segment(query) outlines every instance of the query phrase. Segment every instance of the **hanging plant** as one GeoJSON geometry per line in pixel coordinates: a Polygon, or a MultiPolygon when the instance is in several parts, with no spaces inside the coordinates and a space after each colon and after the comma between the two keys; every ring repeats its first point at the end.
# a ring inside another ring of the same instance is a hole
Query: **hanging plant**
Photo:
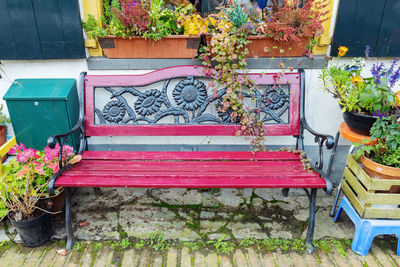
{"type": "Polygon", "coordinates": [[[203,53],[200,57],[206,67],[205,74],[215,81],[210,85],[215,97],[220,97],[219,105],[217,107],[217,112],[226,114],[230,117],[228,121],[240,123],[241,127],[236,133],[237,136],[243,135],[247,136],[250,141],[251,150],[254,152],[265,150],[264,143],[264,132],[263,123],[260,119],[259,110],[253,109],[244,102],[244,89],[249,96],[253,95],[254,81],[250,79],[247,73],[247,67],[246,56],[249,52],[246,46],[250,42],[247,37],[249,29],[245,19],[246,15],[241,8],[235,4],[227,10],[223,10],[217,15],[219,16],[217,25],[208,46],[203,47],[203,53]],[[225,94],[221,96],[218,95],[218,90],[221,86],[225,88],[225,94]]]}

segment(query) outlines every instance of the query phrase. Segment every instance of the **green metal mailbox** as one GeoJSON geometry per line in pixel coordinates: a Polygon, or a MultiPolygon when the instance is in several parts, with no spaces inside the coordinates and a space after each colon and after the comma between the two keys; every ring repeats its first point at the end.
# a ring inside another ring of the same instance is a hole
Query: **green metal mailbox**
{"type": "MultiPolygon", "coordinates": [[[[57,134],[61,134],[69,130],[75,125],[78,120],[79,114],[79,104],[75,79],[16,79],[3,98],[6,102],[15,134],[18,143],[23,143],[26,147],[30,147],[40,150],[46,146],[48,137],[57,134]]],[[[77,148],[79,141],[77,136],[73,136],[72,140],[68,140],[69,144],[77,148]]]]}

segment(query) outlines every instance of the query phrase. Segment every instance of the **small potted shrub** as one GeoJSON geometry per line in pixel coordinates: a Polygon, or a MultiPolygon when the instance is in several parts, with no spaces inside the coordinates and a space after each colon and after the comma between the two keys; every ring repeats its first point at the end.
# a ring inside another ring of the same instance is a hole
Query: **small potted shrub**
{"type": "MultiPolygon", "coordinates": [[[[361,148],[356,152],[356,156],[361,159],[364,170],[372,177],[386,179],[400,179],[400,122],[398,121],[399,115],[393,115],[386,117],[382,116],[376,120],[371,129],[371,139],[376,142],[362,143],[358,143],[355,145],[361,148]]],[[[391,192],[399,192],[400,187],[393,188],[392,186],[391,192]]]]}
{"type": "MultiPolygon", "coordinates": [[[[335,64],[331,64],[325,69],[321,71],[319,78],[322,81],[324,90],[332,95],[338,102],[342,109],[344,120],[351,130],[359,134],[368,136],[371,128],[377,117],[393,115],[396,111],[397,107],[395,97],[396,93],[394,88],[400,76],[400,67],[397,58],[393,60],[390,66],[385,66],[385,64],[377,62],[370,70],[371,76],[367,77],[363,77],[361,73],[365,65],[365,60],[362,58],[354,58],[348,63],[341,65],[335,64]]],[[[344,56],[348,49],[345,47],[339,47],[339,57],[344,56]]]]}
{"type": "Polygon", "coordinates": [[[322,24],[326,19],[327,12],[320,12],[326,5],[325,0],[311,0],[303,5],[298,1],[285,1],[282,7],[269,8],[264,11],[266,1],[258,1],[258,7],[254,5],[241,5],[235,0],[222,7],[218,14],[211,14],[205,20],[210,21],[207,40],[209,47],[213,35],[232,27],[236,28],[245,27],[246,29],[248,43],[245,45],[249,52],[246,57],[262,57],[283,56],[290,57],[311,54],[311,46],[316,42],[314,38],[319,36],[323,30],[322,24]]]}
{"type": "MultiPolygon", "coordinates": [[[[50,212],[54,202],[48,200],[48,182],[51,175],[57,171],[59,167],[58,158],[58,148],[50,149],[48,148],[44,151],[38,151],[31,148],[27,148],[22,144],[17,145],[10,149],[10,153],[16,154],[16,158],[3,166],[1,177],[0,190],[0,213],[1,217],[8,215],[11,222],[16,228],[24,245],[30,247],[39,246],[51,238],[52,232],[50,217],[50,212]]],[[[80,160],[74,154],[71,147],[67,147],[64,157],[67,162],[80,160]]]]}

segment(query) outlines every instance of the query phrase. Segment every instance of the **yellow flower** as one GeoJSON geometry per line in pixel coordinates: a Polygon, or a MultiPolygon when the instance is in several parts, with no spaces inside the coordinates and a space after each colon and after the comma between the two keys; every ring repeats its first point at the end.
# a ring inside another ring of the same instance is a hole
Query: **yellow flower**
{"type": "Polygon", "coordinates": [[[348,51],[348,48],[344,46],[340,46],[338,49],[338,56],[341,57],[345,55],[348,51]]]}
{"type": "Polygon", "coordinates": [[[362,78],[358,76],[354,76],[352,79],[352,83],[356,84],[355,85],[359,84],[362,80],[362,78]]]}
{"type": "Polygon", "coordinates": [[[395,100],[396,106],[400,106],[400,90],[394,93],[395,97],[395,100]]]}

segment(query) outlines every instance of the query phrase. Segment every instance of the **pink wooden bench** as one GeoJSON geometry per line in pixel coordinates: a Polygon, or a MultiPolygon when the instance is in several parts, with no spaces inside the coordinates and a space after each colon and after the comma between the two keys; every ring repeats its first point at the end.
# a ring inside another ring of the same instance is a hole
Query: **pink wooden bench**
{"type": "Polygon", "coordinates": [[[204,76],[202,67],[194,66],[178,66],[158,70],[144,75],[91,75],[81,74],[80,99],[80,116],[78,124],[66,134],[49,137],[48,145],[63,144],[73,132],[80,132],[80,146],[78,154],[82,154],[82,159],[79,163],[62,167],[59,172],[52,177],[49,187],[51,192],[56,187],[65,186],[66,201],[67,249],[71,249],[73,237],[70,213],[71,189],[78,187],[95,187],[196,188],[282,188],[287,195],[288,188],[302,188],[306,191],[310,201],[309,221],[306,241],[311,252],[315,220],[316,189],[321,188],[331,194],[332,184],[322,172],[323,163],[322,156],[324,144],[329,150],[334,144],[334,137],[317,133],[308,126],[304,116],[304,71],[293,73],[287,73],[277,80],[277,74],[249,74],[258,86],[253,96],[244,93],[245,97],[256,97],[256,105],[265,124],[265,136],[294,136],[296,140],[296,149],[303,149],[303,131],[307,130],[314,135],[319,149],[320,158],[315,164],[312,171],[304,169],[299,155],[291,152],[284,151],[251,153],[247,151],[178,152],[158,151],[87,151],[87,137],[102,136],[185,136],[234,135],[240,126],[231,122],[229,114],[207,112],[207,107],[215,105],[225,93],[225,89],[219,89],[217,97],[207,92],[207,77],[204,76]]]}

